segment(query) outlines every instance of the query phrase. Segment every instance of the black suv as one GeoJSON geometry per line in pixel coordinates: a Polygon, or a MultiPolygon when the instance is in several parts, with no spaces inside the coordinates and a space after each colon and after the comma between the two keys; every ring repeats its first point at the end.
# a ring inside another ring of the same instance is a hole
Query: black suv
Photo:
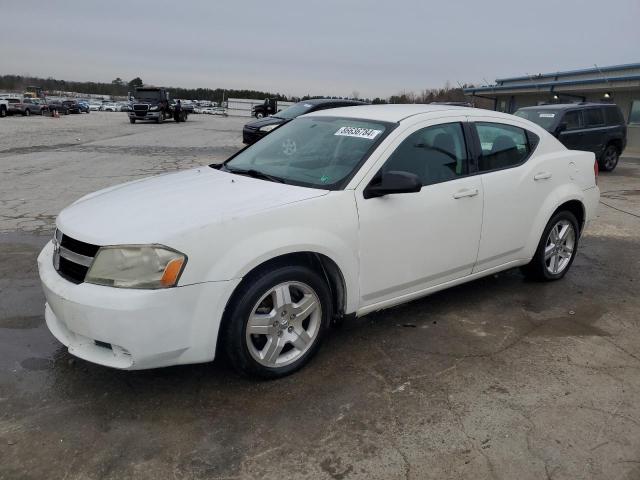
{"type": "Polygon", "coordinates": [[[513,115],[527,119],[541,126],[552,134],[569,149],[595,152],[599,167],[603,171],[611,171],[615,169],[620,155],[626,146],[627,136],[627,128],[622,113],[617,105],[613,104],[589,103],[584,102],[573,104],[553,104],[520,108],[513,115]]]}
{"type": "Polygon", "coordinates": [[[274,129],[284,124],[301,115],[316,111],[349,106],[365,105],[368,103],[354,100],[326,99],[311,99],[313,100],[302,101],[290,106],[284,110],[277,112],[272,116],[257,120],[246,124],[243,129],[243,142],[246,144],[252,144],[274,129]]]}

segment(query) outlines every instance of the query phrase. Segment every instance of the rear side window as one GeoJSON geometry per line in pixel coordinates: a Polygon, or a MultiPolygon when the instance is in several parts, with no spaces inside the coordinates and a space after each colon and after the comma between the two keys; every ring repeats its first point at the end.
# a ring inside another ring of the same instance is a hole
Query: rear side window
{"type": "Polygon", "coordinates": [[[616,107],[608,107],[604,109],[605,115],[605,120],[607,125],[619,125],[624,124],[624,122],[621,111],[616,107]]]}
{"type": "Polygon", "coordinates": [[[604,121],[604,116],[601,108],[592,108],[584,110],[584,115],[585,123],[586,127],[592,127],[603,126],[605,122],[604,121]]]}
{"type": "Polygon", "coordinates": [[[516,166],[524,162],[528,157],[532,150],[532,143],[537,143],[537,136],[529,132],[536,142],[530,142],[527,130],[510,125],[485,122],[476,122],[475,127],[479,138],[481,149],[481,154],[478,167],[480,172],[502,169],[516,166]]]}
{"type": "Polygon", "coordinates": [[[567,125],[567,130],[571,130],[578,129],[583,127],[581,111],[570,111],[565,114],[563,121],[567,125]]]}
{"type": "Polygon", "coordinates": [[[629,115],[628,122],[630,124],[640,124],[640,100],[634,100],[632,103],[629,115]]]}

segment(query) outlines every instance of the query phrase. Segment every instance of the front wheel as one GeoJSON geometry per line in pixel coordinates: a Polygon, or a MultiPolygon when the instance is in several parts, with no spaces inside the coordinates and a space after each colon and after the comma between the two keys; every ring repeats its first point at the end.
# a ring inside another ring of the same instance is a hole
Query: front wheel
{"type": "Polygon", "coordinates": [[[29,115],[30,117],[31,113],[29,109],[27,109],[25,110],[23,115],[28,117],[29,115]]]}
{"type": "Polygon", "coordinates": [[[5,107],[3,106],[1,107],[0,108],[0,118],[3,118],[7,116],[7,111],[5,107]]]}
{"type": "Polygon", "coordinates": [[[552,281],[561,279],[567,272],[571,266],[577,252],[579,236],[579,227],[575,216],[570,211],[560,211],[551,218],[544,231],[535,254],[530,263],[522,268],[523,273],[530,278],[542,281],[552,281]]]}
{"type": "Polygon", "coordinates": [[[605,171],[609,172],[614,170],[617,165],[619,158],[619,154],[618,150],[616,146],[610,143],[606,148],[601,157],[598,163],[599,165],[599,169],[605,171]]]}
{"type": "Polygon", "coordinates": [[[265,116],[261,113],[256,113],[255,116],[257,119],[261,119],[265,116]]]}
{"type": "Polygon", "coordinates": [[[301,266],[283,266],[247,280],[236,294],[225,314],[223,337],[227,355],[234,367],[242,374],[271,379],[288,375],[301,368],[317,351],[327,332],[332,316],[332,304],[330,291],[324,279],[311,269],[301,266]]]}
{"type": "Polygon", "coordinates": [[[136,119],[134,118],[129,118],[129,120],[131,124],[135,124],[136,123],[136,119]]]}

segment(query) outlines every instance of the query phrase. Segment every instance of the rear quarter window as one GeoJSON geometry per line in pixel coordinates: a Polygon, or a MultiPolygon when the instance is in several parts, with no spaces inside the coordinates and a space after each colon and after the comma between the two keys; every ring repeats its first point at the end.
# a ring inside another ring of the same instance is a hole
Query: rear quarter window
{"type": "Polygon", "coordinates": [[[620,125],[624,124],[624,120],[621,111],[616,107],[608,107],[604,109],[605,115],[605,120],[607,125],[620,125]]]}

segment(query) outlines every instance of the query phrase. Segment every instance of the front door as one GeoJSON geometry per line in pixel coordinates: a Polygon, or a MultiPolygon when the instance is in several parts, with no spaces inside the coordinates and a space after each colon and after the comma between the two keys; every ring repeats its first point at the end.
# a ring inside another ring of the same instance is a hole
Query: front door
{"type": "Polygon", "coordinates": [[[414,126],[395,142],[392,151],[380,171],[403,171],[413,173],[422,180],[421,192],[389,195],[382,197],[365,199],[360,191],[355,192],[359,217],[360,269],[361,306],[367,306],[411,294],[470,274],[476,259],[480,237],[483,208],[483,192],[480,177],[469,175],[469,157],[462,121],[435,124],[431,123],[414,126]]]}

